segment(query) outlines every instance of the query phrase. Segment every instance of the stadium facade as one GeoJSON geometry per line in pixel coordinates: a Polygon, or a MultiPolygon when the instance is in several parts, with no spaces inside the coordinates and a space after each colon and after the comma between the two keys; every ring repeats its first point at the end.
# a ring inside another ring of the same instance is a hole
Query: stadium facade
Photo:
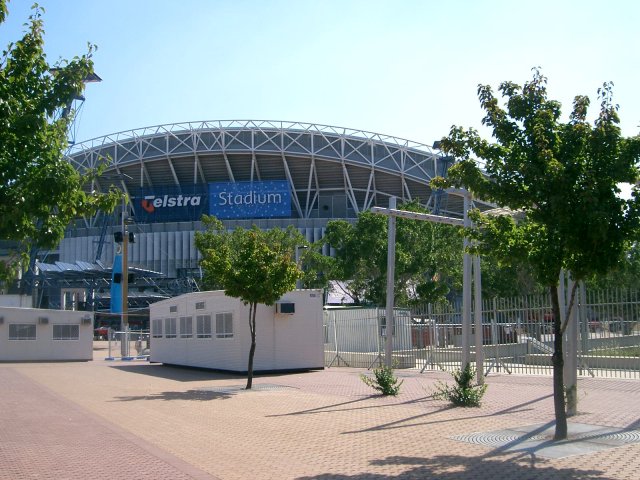
{"type": "MultiPolygon", "coordinates": [[[[108,159],[108,170],[90,186],[101,192],[114,185],[126,192],[131,200],[124,214],[135,220],[128,228],[136,234],[136,241],[129,246],[128,263],[144,271],[160,273],[177,292],[187,291],[197,284],[199,255],[194,245],[194,233],[201,229],[201,214],[215,214],[230,228],[255,224],[262,228],[296,226],[310,243],[321,239],[328,221],[335,219],[355,219],[359,213],[376,206],[387,207],[390,197],[395,196],[400,201],[417,200],[434,213],[462,217],[463,200],[461,196],[431,189],[429,183],[434,176],[445,174],[450,160],[426,144],[374,133],[330,126],[281,121],[212,121],[165,125],[118,133],[72,145],[67,158],[78,170],[85,171],[108,159]]],[[[68,231],[55,256],[64,271],[64,265],[111,265],[114,257],[113,232],[121,230],[121,211],[111,215],[100,214],[78,222],[68,231]]],[[[144,294],[151,282],[130,290],[144,294]]]]}

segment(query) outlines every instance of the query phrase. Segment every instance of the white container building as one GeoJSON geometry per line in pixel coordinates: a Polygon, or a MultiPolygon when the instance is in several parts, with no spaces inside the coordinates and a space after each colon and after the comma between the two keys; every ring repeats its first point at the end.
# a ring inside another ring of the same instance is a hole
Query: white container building
{"type": "MultiPolygon", "coordinates": [[[[236,298],[226,296],[223,291],[208,291],[187,294],[154,303],[150,307],[151,330],[150,361],[176,365],[189,366],[244,373],[247,369],[251,338],[249,326],[249,306],[236,298]]],[[[259,303],[256,315],[256,350],[254,360],[254,372],[322,369],[324,364],[322,290],[295,290],[284,295],[275,305],[267,306],[259,303]]]]}
{"type": "Polygon", "coordinates": [[[0,307],[0,361],[88,361],[93,359],[93,317],[92,312],[4,307],[0,307]]]}

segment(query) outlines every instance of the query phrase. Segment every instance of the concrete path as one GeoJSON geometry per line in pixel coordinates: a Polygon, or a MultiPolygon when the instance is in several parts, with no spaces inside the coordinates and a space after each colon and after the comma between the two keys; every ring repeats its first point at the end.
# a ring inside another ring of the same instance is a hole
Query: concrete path
{"type": "MultiPolygon", "coordinates": [[[[574,448],[569,456],[550,458],[535,448],[516,448],[532,445],[516,435],[501,443],[464,441],[488,432],[540,432],[553,423],[551,379],[547,377],[504,375],[492,375],[482,408],[457,410],[430,398],[437,380],[451,382],[449,375],[439,372],[397,371],[404,381],[398,398],[379,397],[358,379],[363,370],[337,368],[301,374],[261,376],[255,379],[256,391],[243,391],[244,377],[137,362],[105,362],[106,350],[97,349],[92,363],[0,363],[0,479],[407,479],[411,478],[466,479],[639,479],[640,443],[618,442],[599,450],[574,448]]],[[[640,380],[581,379],[579,383],[579,415],[571,419],[572,424],[608,427],[633,441],[640,428],[640,380]]]]}

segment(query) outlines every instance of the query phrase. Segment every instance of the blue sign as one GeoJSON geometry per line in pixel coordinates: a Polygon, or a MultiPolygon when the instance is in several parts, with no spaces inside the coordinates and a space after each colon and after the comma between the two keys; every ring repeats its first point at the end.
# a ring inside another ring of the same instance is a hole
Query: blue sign
{"type": "Polygon", "coordinates": [[[110,309],[111,313],[122,313],[122,264],[122,253],[117,253],[114,258],[112,270],[112,278],[110,294],[110,309]],[[120,281],[116,281],[116,277],[120,279],[120,281]]]}
{"type": "Polygon", "coordinates": [[[287,217],[291,216],[291,199],[288,181],[284,180],[276,181],[230,182],[209,183],[209,213],[220,219],[255,218],[264,218],[287,217]]]}
{"type": "Polygon", "coordinates": [[[136,221],[144,223],[179,221],[195,221],[200,219],[202,215],[208,213],[207,184],[197,184],[189,186],[169,186],[151,189],[141,189],[134,194],[133,200],[136,221]]]}

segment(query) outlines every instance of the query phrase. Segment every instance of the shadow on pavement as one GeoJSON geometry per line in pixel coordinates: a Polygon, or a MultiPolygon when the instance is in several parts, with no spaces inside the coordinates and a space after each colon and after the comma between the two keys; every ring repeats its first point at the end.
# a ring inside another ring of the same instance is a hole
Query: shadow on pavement
{"type": "Polygon", "coordinates": [[[202,390],[189,390],[184,392],[176,391],[163,392],[146,395],[134,396],[124,396],[116,397],[112,402],[118,401],[119,402],[139,401],[154,400],[162,400],[166,401],[175,400],[204,401],[231,399],[232,394],[225,392],[218,392],[202,390]]]}
{"type": "MultiPolygon", "coordinates": [[[[452,422],[468,421],[473,419],[497,416],[531,410],[531,408],[522,408],[546,399],[553,395],[550,394],[498,411],[494,412],[488,412],[475,415],[460,416],[454,419],[448,418],[424,421],[425,418],[450,409],[455,408],[450,405],[445,406],[436,410],[422,413],[399,420],[364,429],[344,432],[342,434],[353,434],[374,431],[387,430],[400,428],[413,427],[420,425],[427,425],[452,422]]],[[[460,408],[463,411],[471,411],[471,409],[460,408]]]]}
{"type": "Polygon", "coordinates": [[[550,462],[528,455],[490,455],[479,457],[468,457],[456,455],[441,455],[430,457],[413,457],[393,456],[371,462],[374,466],[395,466],[406,465],[406,470],[397,475],[391,475],[369,472],[352,475],[344,475],[327,473],[314,476],[298,477],[298,480],[376,480],[427,479],[450,480],[505,479],[532,480],[547,479],[614,480],[610,477],[604,476],[601,470],[554,467],[550,462]]]}
{"type": "Polygon", "coordinates": [[[210,370],[188,367],[170,366],[159,364],[151,364],[145,363],[141,364],[114,365],[110,367],[126,372],[138,374],[182,382],[206,381],[215,380],[231,380],[246,379],[246,375],[241,375],[210,370]]]}
{"type": "MultiPolygon", "coordinates": [[[[267,417],[278,417],[302,415],[330,413],[344,411],[372,409],[384,408],[385,407],[392,408],[401,405],[413,404],[427,400],[430,400],[430,397],[420,398],[398,403],[386,403],[374,405],[357,405],[361,402],[372,399],[383,398],[380,394],[371,394],[356,399],[309,409],[281,414],[267,415],[267,417]]],[[[436,412],[447,410],[454,407],[448,406],[444,406],[436,410],[436,412]]],[[[345,432],[349,434],[354,432],[345,432]]]]}

